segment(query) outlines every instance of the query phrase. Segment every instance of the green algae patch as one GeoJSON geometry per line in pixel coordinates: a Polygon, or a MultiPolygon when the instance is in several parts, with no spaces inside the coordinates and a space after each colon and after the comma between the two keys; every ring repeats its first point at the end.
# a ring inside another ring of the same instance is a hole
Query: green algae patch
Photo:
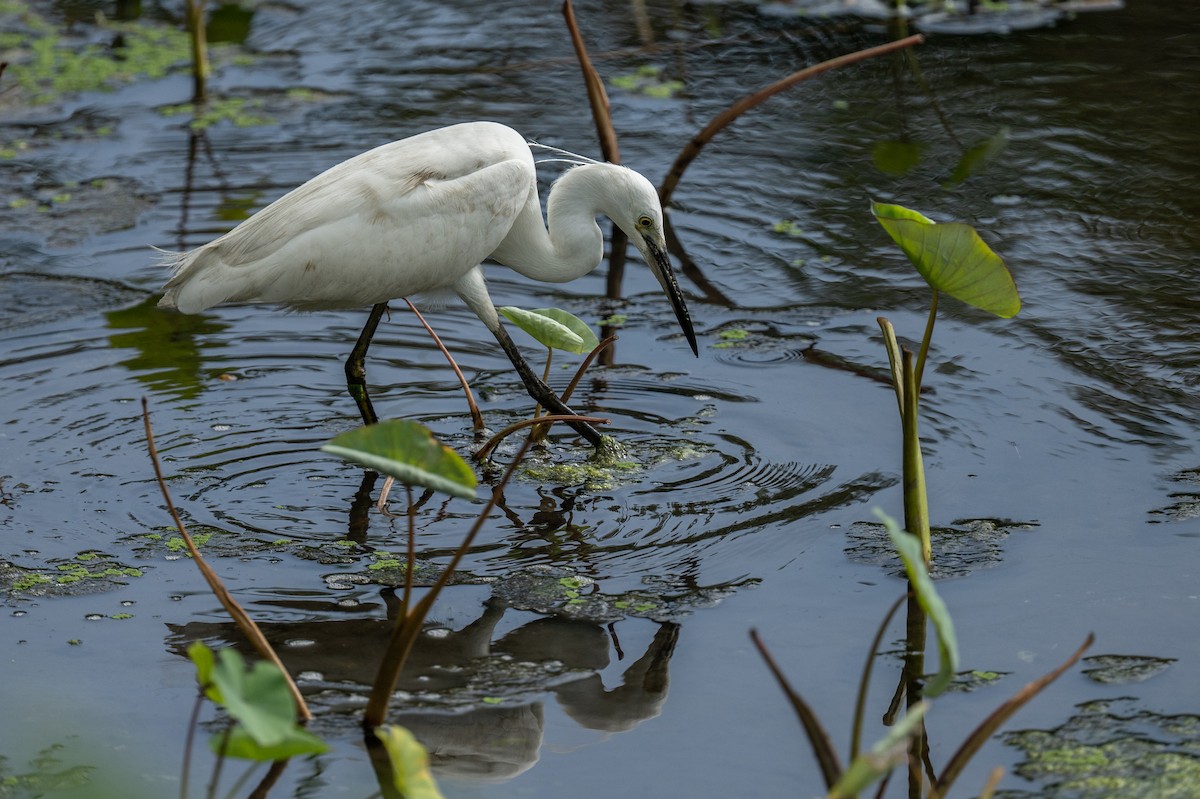
{"type": "Polygon", "coordinates": [[[530,482],[582,487],[589,491],[605,491],[636,482],[649,470],[659,465],[696,459],[706,453],[693,446],[667,440],[641,440],[623,444],[610,436],[604,435],[600,446],[589,456],[580,456],[575,460],[551,460],[529,456],[523,463],[519,474],[521,478],[530,482]]]}
{"type": "Polygon", "coordinates": [[[644,577],[639,585],[627,590],[611,592],[602,590],[593,578],[573,572],[567,568],[538,565],[517,570],[492,583],[492,598],[514,608],[575,620],[604,624],[630,617],[644,618],[661,622],[679,619],[701,608],[714,606],[739,588],[757,584],[755,579],[709,586],[699,586],[687,577],[671,575],[644,577]]]}
{"type": "Polygon", "coordinates": [[[17,87],[19,104],[42,105],[56,102],[65,96],[91,91],[104,91],[141,79],[159,79],[178,68],[186,67],[190,60],[189,37],[182,29],[145,22],[112,22],[101,18],[96,26],[75,26],[79,34],[65,34],[25,3],[15,0],[0,5],[0,26],[5,32],[0,38],[0,60],[7,60],[10,65],[5,74],[5,81],[17,87]]]}
{"type": "Polygon", "coordinates": [[[1092,702],[1079,706],[1077,714],[1057,729],[1014,731],[1001,736],[1004,741],[1020,750],[1026,759],[1014,768],[1021,777],[1044,784],[1038,790],[1005,792],[1008,797],[1035,796],[1050,799],[1106,799],[1117,796],[1126,799],[1200,799],[1200,715],[1165,715],[1132,707],[1131,699],[1092,702]]]}
{"type": "Polygon", "coordinates": [[[10,562],[0,561],[0,588],[12,596],[23,597],[67,596],[95,593],[126,585],[132,580],[143,575],[143,569],[126,565],[116,560],[114,556],[90,549],[69,559],[54,559],[40,567],[24,567],[10,562]]]}
{"type": "Polygon", "coordinates": [[[203,130],[223,122],[227,122],[238,128],[256,127],[274,124],[277,120],[263,112],[264,103],[261,98],[228,97],[211,100],[202,104],[186,103],[159,107],[159,113],[165,117],[184,116],[193,117],[188,124],[192,130],[203,130]]]}
{"type": "Polygon", "coordinates": [[[1086,667],[1083,671],[1084,675],[1095,682],[1110,685],[1134,683],[1146,680],[1164,671],[1173,663],[1176,659],[1144,656],[1109,655],[1099,655],[1082,659],[1086,667]]]}

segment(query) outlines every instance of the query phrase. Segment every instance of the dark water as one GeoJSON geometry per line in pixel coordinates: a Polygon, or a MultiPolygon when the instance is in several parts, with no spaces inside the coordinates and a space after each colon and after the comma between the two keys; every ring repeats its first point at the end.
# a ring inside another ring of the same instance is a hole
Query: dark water
{"type": "MultiPolygon", "coordinates": [[[[922,422],[934,525],[976,532],[944,541],[947,565],[970,576],[942,582],[968,668],[1012,673],[998,687],[943,699],[929,720],[934,761],[945,762],[966,730],[1017,687],[1052,668],[1093,630],[1097,653],[1176,658],[1164,673],[1139,685],[1099,685],[1074,671],[1016,718],[1015,726],[1055,727],[1083,700],[1126,695],[1153,712],[1197,712],[1200,366],[1196,98],[1200,86],[1198,21],[1167,2],[1130,3],[1130,8],[1008,38],[932,38],[918,53],[935,100],[881,60],[835,72],[775,98],[725,130],[689,168],[671,217],[690,254],[729,303],[710,302],[686,280],[702,353],[693,359],[650,275],[631,267],[623,304],[604,301],[603,270],[566,286],[539,286],[494,267],[488,281],[498,304],[563,307],[592,322],[618,311],[628,316],[612,367],[593,371],[573,405],[605,416],[643,468],[585,484],[521,478],[465,563],[472,576],[508,582],[538,566],[588,577],[601,595],[641,591],[669,604],[611,624],[558,618],[490,602],[487,584],[452,589],[403,687],[412,713],[401,718],[436,749],[447,796],[778,795],[821,790],[798,727],[745,635],[756,626],[842,746],[848,735],[854,683],[874,626],[901,589],[860,529],[876,506],[899,515],[899,441],[894,396],[871,376],[887,367],[874,318],[886,314],[904,337],[920,338],[926,301],[922,285],[867,213],[870,198],[901,202],[937,219],[969,221],[1009,263],[1025,300],[1021,316],[1004,322],[945,301],[933,348],[922,422]],[[1008,144],[965,180],[954,179],[963,151],[1001,134],[1008,144]],[[920,156],[902,176],[879,169],[875,157],[887,146],[920,156]],[[750,333],[737,346],[715,347],[731,329],[750,333]]],[[[260,99],[275,125],[216,125],[199,138],[155,109],[190,96],[184,74],[4,114],[0,138],[26,145],[0,165],[7,196],[44,200],[67,186],[74,196],[41,212],[20,203],[0,208],[0,561],[48,573],[92,550],[144,575],[88,595],[7,599],[0,749],[16,772],[41,748],[66,743],[65,763],[101,764],[158,796],[174,793],[192,686],[186,640],[236,641],[192,564],[146,534],[171,535],[144,449],[139,398],[148,396],[175,498],[233,589],[304,675],[333,754],[291,766],[275,796],[364,796],[373,791],[355,715],[387,622],[373,564],[401,548],[403,525],[354,502],[363,473],[319,453],[320,444],[356,423],[340,367],[365,313],[288,314],[245,306],[184,318],[152,307],[164,276],[148,247],[195,247],[325,167],[387,140],[467,119],[498,119],[545,143],[595,154],[590,116],[558,9],[499,3],[262,4],[244,42],[255,62],[219,68],[214,93],[260,99]],[[289,100],[282,91],[299,85],[313,95],[289,100]]],[[[658,182],[688,136],[742,94],[806,64],[878,41],[873,31],[762,18],[750,7],[649,4],[650,51],[625,4],[580,3],[577,11],[601,73],[612,78],[654,64],[686,87],[671,99],[609,89],[625,162],[658,182]]],[[[410,315],[398,308],[380,330],[368,368],[379,415],[419,419],[460,452],[471,447],[469,421],[454,378],[410,315]]],[[[493,430],[526,415],[529,401],[476,319],[455,306],[429,315],[476,389],[493,430]]],[[[424,554],[442,559],[461,537],[478,506],[432,499],[418,517],[424,554]]],[[[965,793],[1020,754],[994,742],[959,785],[965,793]]],[[[870,718],[881,715],[897,674],[881,660],[870,718]]],[[[561,430],[544,461],[582,459],[561,430]]]]}

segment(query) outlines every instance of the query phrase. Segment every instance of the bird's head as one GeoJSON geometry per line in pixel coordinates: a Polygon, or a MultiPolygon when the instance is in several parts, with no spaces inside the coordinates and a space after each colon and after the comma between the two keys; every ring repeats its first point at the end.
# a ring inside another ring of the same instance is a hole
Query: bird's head
{"type": "Polygon", "coordinates": [[[680,326],[694,354],[698,355],[698,348],[690,315],[672,269],[667,251],[663,212],[656,189],[645,177],[630,169],[617,167],[609,188],[609,204],[605,211],[638,250],[668,297],[680,326]]]}

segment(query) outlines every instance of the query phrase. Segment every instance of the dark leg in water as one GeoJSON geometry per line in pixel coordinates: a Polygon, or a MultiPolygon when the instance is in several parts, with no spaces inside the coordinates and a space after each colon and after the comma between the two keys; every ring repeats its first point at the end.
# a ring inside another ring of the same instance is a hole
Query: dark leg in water
{"type": "Polygon", "coordinates": [[[345,370],[348,391],[357,405],[364,424],[375,424],[378,420],[367,392],[364,361],[369,346],[381,319],[388,308],[387,303],[381,303],[373,306],[367,321],[345,364],[345,370]]]}
{"type": "MultiPolygon", "coordinates": [[[[534,373],[502,326],[498,326],[493,333],[512,362],[531,397],[543,407],[555,414],[570,415],[577,415],[534,373]]],[[[584,422],[569,422],[568,424],[584,437],[592,446],[600,446],[602,437],[595,428],[584,422]]]]}

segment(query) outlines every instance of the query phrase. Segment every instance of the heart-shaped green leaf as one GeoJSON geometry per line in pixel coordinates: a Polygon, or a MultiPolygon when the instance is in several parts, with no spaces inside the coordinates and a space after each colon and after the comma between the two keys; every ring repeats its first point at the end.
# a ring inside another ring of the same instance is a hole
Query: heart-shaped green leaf
{"type": "Polygon", "coordinates": [[[236,719],[253,739],[263,746],[273,746],[285,740],[296,723],[296,706],[283,675],[275,664],[258,660],[248,671],[243,657],[235,650],[229,648],[220,650],[211,677],[220,692],[221,703],[232,718],[236,719]]]}
{"type": "Polygon", "coordinates": [[[905,253],[921,275],[933,289],[1003,318],[1010,318],[1019,312],[1021,303],[1014,281],[1003,262],[982,240],[971,226],[961,223],[936,223],[916,212],[898,205],[872,203],[872,211],[879,222],[905,253]]]}
{"type": "Polygon", "coordinates": [[[281,739],[269,745],[263,744],[256,740],[243,725],[237,725],[231,729],[227,739],[224,734],[218,733],[210,738],[210,746],[214,752],[223,752],[226,756],[263,762],[281,760],[300,755],[315,754],[328,751],[329,747],[325,742],[306,730],[293,723],[281,739]]]}
{"type": "Polygon", "coordinates": [[[220,692],[213,680],[213,673],[215,666],[215,656],[213,650],[201,641],[194,641],[187,649],[188,656],[196,666],[197,682],[204,692],[206,697],[218,704],[223,704],[220,692]]]}
{"type": "Polygon", "coordinates": [[[921,543],[917,537],[901,529],[898,523],[880,510],[876,510],[876,516],[880,518],[900,556],[920,606],[935,626],[939,650],[939,671],[925,687],[924,696],[931,698],[936,697],[948,687],[958,668],[959,656],[953,622],[944,603],[938,594],[926,568],[921,549],[921,543]]]}
{"type": "Polygon", "coordinates": [[[429,430],[419,423],[408,420],[389,420],[377,424],[361,427],[338,435],[320,449],[324,451],[391,476],[408,485],[425,487],[465,499],[474,499],[477,479],[471,467],[455,452],[437,441],[429,430]]]}
{"type": "Polygon", "coordinates": [[[546,347],[574,353],[588,353],[598,345],[598,338],[588,325],[578,318],[566,311],[555,308],[528,310],[507,306],[498,309],[505,317],[546,347]]]}

